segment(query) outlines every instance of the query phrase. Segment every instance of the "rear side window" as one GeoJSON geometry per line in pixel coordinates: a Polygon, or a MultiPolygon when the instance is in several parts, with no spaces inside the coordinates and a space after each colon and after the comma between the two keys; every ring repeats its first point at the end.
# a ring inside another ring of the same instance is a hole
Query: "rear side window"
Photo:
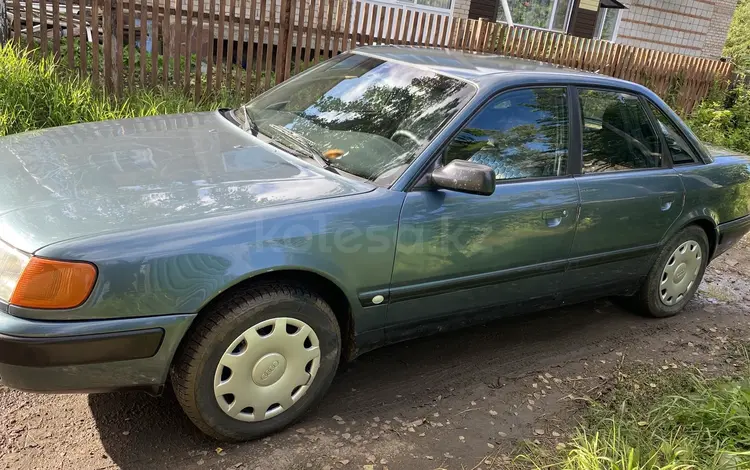
{"type": "Polygon", "coordinates": [[[661,167],[661,147],[660,140],[646,112],[637,96],[615,91],[593,90],[581,89],[579,93],[582,118],[583,173],[594,173],[653,168],[661,167]]]}
{"type": "Polygon", "coordinates": [[[671,154],[672,160],[675,165],[695,163],[699,161],[695,153],[690,145],[678,128],[670,118],[652,103],[649,102],[649,106],[655,117],[671,154]]]}

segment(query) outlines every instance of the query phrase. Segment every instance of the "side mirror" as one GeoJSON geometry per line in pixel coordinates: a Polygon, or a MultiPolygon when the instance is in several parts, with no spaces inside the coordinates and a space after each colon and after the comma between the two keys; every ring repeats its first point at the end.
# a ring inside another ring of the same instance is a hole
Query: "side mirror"
{"type": "Polygon", "coordinates": [[[431,175],[431,180],[434,185],[440,188],[473,194],[482,195],[490,195],[494,193],[496,184],[494,171],[489,166],[463,160],[453,160],[448,164],[433,171],[431,175]]]}

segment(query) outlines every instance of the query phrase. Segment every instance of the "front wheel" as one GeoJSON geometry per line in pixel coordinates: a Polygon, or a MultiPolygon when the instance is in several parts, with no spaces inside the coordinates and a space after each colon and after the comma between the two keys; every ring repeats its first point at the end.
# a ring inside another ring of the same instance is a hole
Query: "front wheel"
{"type": "Polygon", "coordinates": [[[638,308],[645,314],[655,317],[668,317],[678,314],[694,295],[703,277],[707,265],[709,254],[709,248],[706,233],[698,226],[688,226],[675,235],[664,245],[639,292],[636,297],[638,308]]]}
{"type": "Polygon", "coordinates": [[[181,348],[172,368],[172,382],[179,403],[195,425],[208,435],[223,440],[246,440],[258,438],[280,430],[296,421],[309,409],[320,401],[331,383],[339,363],[341,339],[338,323],[329,306],[315,294],[301,287],[282,284],[269,284],[234,293],[216,305],[202,316],[181,348]]]}

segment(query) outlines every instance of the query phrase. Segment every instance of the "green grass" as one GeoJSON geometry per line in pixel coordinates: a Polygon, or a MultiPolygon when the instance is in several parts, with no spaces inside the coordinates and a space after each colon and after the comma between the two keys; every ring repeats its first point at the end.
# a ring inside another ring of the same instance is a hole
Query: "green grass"
{"type": "Polygon", "coordinates": [[[750,378],[707,379],[699,374],[682,371],[655,374],[640,370],[623,377],[608,400],[594,404],[568,443],[555,450],[535,446],[515,460],[516,464],[525,468],[571,470],[727,470],[750,469],[750,378]]]}
{"type": "Polygon", "coordinates": [[[83,78],[56,62],[51,56],[43,57],[36,51],[30,52],[10,43],[0,47],[0,136],[36,129],[85,122],[216,109],[222,106],[230,106],[242,101],[225,92],[205,97],[199,102],[194,104],[192,97],[186,96],[179,91],[160,88],[126,90],[122,99],[116,100],[97,87],[87,78],[83,78]]]}
{"type": "Polygon", "coordinates": [[[607,418],[599,422],[592,432],[583,428],[579,429],[569,446],[568,450],[556,467],[563,469],[615,468],[632,470],[641,469],[701,469],[750,468],[750,386],[749,382],[719,382],[708,384],[696,378],[694,390],[688,394],[668,396],[648,412],[607,418]]]}

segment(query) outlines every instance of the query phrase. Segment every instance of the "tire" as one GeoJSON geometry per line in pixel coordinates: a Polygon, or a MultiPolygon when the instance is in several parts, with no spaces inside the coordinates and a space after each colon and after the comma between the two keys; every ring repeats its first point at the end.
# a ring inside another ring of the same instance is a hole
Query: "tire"
{"type": "Polygon", "coordinates": [[[336,372],[341,352],[341,334],[337,320],[329,305],[314,293],[301,286],[274,283],[257,286],[233,293],[213,306],[199,318],[177,353],[171,372],[172,383],[177,398],[185,413],[201,431],[219,440],[236,441],[256,439],[278,431],[297,421],[310,409],[319,403],[329,387],[336,372]],[[319,359],[310,358],[316,354],[316,341],[319,359]],[[225,390],[238,392],[222,394],[225,390]],[[273,405],[263,410],[273,400],[273,405]]]}
{"type": "Polygon", "coordinates": [[[690,225],[673,236],[662,248],[639,291],[633,299],[636,308],[642,313],[648,316],[660,318],[673,316],[680,312],[694,295],[697,290],[702,279],[707,265],[709,254],[708,240],[705,231],[700,227],[690,225]],[[700,259],[694,260],[690,257],[693,250],[700,250],[700,259]],[[665,269],[670,261],[675,268],[671,274],[665,273],[665,269]],[[685,254],[677,255],[676,250],[683,247],[687,250],[685,254]],[[692,284],[688,282],[692,272],[696,272],[692,284]],[[673,255],[678,256],[673,260],[673,255]],[[677,279],[683,282],[677,283],[677,279]]]}

